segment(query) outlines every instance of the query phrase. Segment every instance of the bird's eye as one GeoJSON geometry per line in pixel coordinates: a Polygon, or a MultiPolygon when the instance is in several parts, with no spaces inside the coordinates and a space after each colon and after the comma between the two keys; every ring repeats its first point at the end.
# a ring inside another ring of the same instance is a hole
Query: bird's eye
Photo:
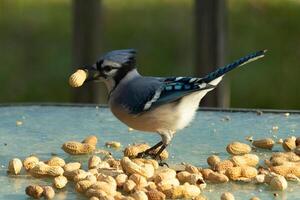
{"type": "Polygon", "coordinates": [[[108,72],[112,70],[112,67],[110,66],[105,66],[101,69],[103,69],[103,71],[108,72]]]}

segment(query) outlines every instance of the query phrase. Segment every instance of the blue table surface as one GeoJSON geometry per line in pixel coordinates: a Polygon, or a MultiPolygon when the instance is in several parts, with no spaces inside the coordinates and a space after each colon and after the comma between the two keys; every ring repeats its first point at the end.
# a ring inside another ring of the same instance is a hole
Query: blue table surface
{"type": "MultiPolygon", "coordinates": [[[[69,161],[82,161],[85,169],[88,156],[70,156],[60,149],[63,143],[70,140],[80,141],[87,136],[92,134],[97,136],[99,140],[97,148],[109,150],[103,145],[108,141],[115,140],[121,142],[123,147],[129,144],[146,142],[153,144],[159,141],[160,137],[156,134],[152,134],[135,131],[128,131],[128,127],[116,119],[107,108],[94,106],[4,106],[0,107],[0,199],[28,199],[24,192],[25,187],[32,183],[51,184],[51,179],[38,179],[30,177],[24,173],[20,176],[8,176],[6,172],[9,160],[16,157],[23,159],[29,155],[36,154],[42,161],[50,158],[53,153],[69,161]],[[21,121],[22,125],[17,126],[15,121],[21,121]]],[[[237,141],[248,143],[244,138],[251,136],[256,139],[271,137],[276,140],[290,136],[299,136],[300,126],[300,113],[291,113],[288,117],[283,113],[265,113],[258,115],[254,112],[230,112],[208,111],[199,111],[190,126],[177,133],[168,149],[170,156],[169,163],[177,164],[183,162],[207,168],[206,158],[212,154],[218,154],[222,159],[226,159],[230,156],[225,149],[230,142],[237,141]],[[277,126],[278,130],[273,129],[277,126]]],[[[218,199],[225,190],[233,193],[237,199],[249,199],[253,196],[257,196],[261,199],[273,199],[274,191],[270,190],[268,186],[232,182],[224,184],[209,184],[202,194],[211,199],[218,199]]],[[[289,182],[288,189],[282,192],[278,192],[278,199],[300,199],[299,183],[289,182]]],[[[57,193],[55,199],[86,199],[82,195],[75,193],[73,184],[69,184],[68,188],[57,193]]],[[[272,151],[261,150],[254,152],[262,160],[271,155],[272,151]]],[[[109,149],[115,157],[120,158],[123,151],[109,149]]],[[[282,151],[281,145],[276,145],[273,151],[282,151]]]]}

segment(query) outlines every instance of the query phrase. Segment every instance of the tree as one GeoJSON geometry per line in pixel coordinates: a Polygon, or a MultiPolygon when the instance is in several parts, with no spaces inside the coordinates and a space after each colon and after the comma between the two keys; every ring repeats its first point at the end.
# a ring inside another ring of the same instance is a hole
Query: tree
{"type": "MultiPolygon", "coordinates": [[[[100,0],[73,0],[73,52],[73,63],[74,69],[76,69],[84,64],[94,64],[100,54],[101,44],[101,4],[100,0]]],[[[82,103],[106,103],[107,99],[106,91],[103,84],[93,82],[86,84],[79,88],[74,89],[74,101],[82,103]]]]}
{"type": "MultiPolygon", "coordinates": [[[[226,0],[195,0],[195,14],[196,48],[196,75],[201,77],[213,71],[217,67],[224,65],[225,55],[227,15],[226,8],[226,0]]],[[[211,92],[205,97],[201,103],[201,105],[206,106],[210,106],[229,107],[229,92],[228,83],[223,80],[215,90],[211,92]]]]}

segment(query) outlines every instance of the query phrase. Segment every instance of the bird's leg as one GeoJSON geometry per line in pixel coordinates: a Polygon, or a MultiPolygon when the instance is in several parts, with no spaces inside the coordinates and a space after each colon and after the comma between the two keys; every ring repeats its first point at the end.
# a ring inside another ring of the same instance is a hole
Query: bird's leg
{"type": "Polygon", "coordinates": [[[163,144],[160,148],[158,152],[155,154],[154,158],[155,160],[159,160],[159,165],[162,166],[166,165],[168,167],[170,166],[165,162],[163,162],[160,156],[160,154],[164,151],[167,146],[168,145],[163,144]]]}
{"type": "Polygon", "coordinates": [[[152,147],[146,150],[147,151],[140,152],[137,156],[137,158],[144,158],[150,155],[150,152],[155,150],[162,145],[163,145],[163,143],[161,140],[160,142],[156,144],[152,147]]]}
{"type": "Polygon", "coordinates": [[[160,155],[170,143],[172,139],[175,132],[173,131],[163,131],[165,132],[160,132],[160,134],[162,138],[162,143],[163,143],[158,151],[153,157],[154,159],[159,160],[159,164],[160,166],[164,166],[164,165],[168,166],[169,165],[165,162],[162,162],[162,160],[160,156],[160,155]]]}

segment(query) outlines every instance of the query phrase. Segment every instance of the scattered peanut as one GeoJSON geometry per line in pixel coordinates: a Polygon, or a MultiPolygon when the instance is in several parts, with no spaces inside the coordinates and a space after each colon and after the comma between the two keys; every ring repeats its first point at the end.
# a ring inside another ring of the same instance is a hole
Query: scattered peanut
{"type": "Polygon", "coordinates": [[[283,176],[287,176],[288,174],[292,174],[298,177],[300,177],[300,167],[297,165],[280,165],[278,166],[273,166],[271,167],[271,171],[275,173],[283,176]]]}
{"type": "Polygon", "coordinates": [[[27,195],[34,198],[34,199],[38,199],[42,196],[43,192],[44,191],[42,187],[38,185],[30,185],[26,187],[25,191],[27,195]]]}
{"type": "Polygon", "coordinates": [[[129,180],[131,180],[135,182],[137,190],[138,189],[140,189],[146,187],[148,183],[145,177],[140,175],[141,174],[132,174],[129,178],[129,180]]]}
{"type": "Polygon", "coordinates": [[[146,193],[146,196],[147,194],[149,200],[165,200],[166,196],[165,194],[155,189],[150,189],[152,190],[148,190],[146,193]]]}
{"type": "Polygon", "coordinates": [[[213,172],[209,173],[209,174],[207,178],[207,180],[213,183],[224,183],[229,181],[229,179],[226,175],[216,172],[213,172]]]}
{"type": "Polygon", "coordinates": [[[273,147],[275,143],[273,139],[271,138],[264,138],[266,139],[254,140],[252,144],[252,145],[258,148],[269,149],[271,150],[273,147]]]}
{"type": "Polygon", "coordinates": [[[87,154],[91,153],[95,150],[95,146],[92,145],[88,143],[82,143],[74,141],[71,141],[64,143],[62,147],[63,150],[68,153],[74,155],[87,154]]]}
{"type": "Polygon", "coordinates": [[[63,168],[59,166],[50,166],[42,162],[40,162],[34,166],[29,172],[32,176],[37,177],[50,176],[54,177],[62,175],[64,172],[63,168]]]}
{"type": "Polygon", "coordinates": [[[55,193],[54,189],[50,186],[45,186],[43,187],[43,191],[42,195],[43,195],[45,199],[53,199],[55,195],[55,193]]]}
{"type": "Polygon", "coordinates": [[[124,183],[127,181],[128,177],[126,174],[120,174],[118,175],[117,175],[115,179],[118,187],[123,187],[124,183]]]}
{"type": "MultiPolygon", "coordinates": [[[[148,144],[144,143],[142,144],[131,145],[125,148],[124,152],[124,156],[126,157],[133,158],[137,157],[138,154],[145,151],[149,149],[151,147],[148,144]]],[[[160,155],[160,159],[164,160],[168,158],[168,153],[165,149],[160,155]]],[[[150,154],[155,154],[159,149],[155,150],[154,152],[150,152],[150,154]]]]}
{"type": "Polygon", "coordinates": [[[235,166],[242,166],[246,165],[247,166],[251,166],[255,167],[258,163],[259,161],[259,157],[257,155],[253,154],[244,154],[246,155],[238,156],[233,156],[231,160],[235,166]]]}
{"type": "Polygon", "coordinates": [[[116,193],[116,186],[115,186],[103,181],[97,181],[96,183],[92,184],[90,188],[89,189],[101,190],[105,192],[107,195],[114,196],[116,193]]]}
{"type": "Polygon", "coordinates": [[[296,137],[292,137],[285,139],[282,144],[283,149],[286,151],[290,151],[296,148],[296,137]]]}
{"type": "Polygon", "coordinates": [[[88,167],[89,169],[96,168],[97,168],[97,167],[100,163],[101,162],[101,158],[95,155],[94,155],[90,157],[88,163],[88,167]]]}
{"type": "Polygon", "coordinates": [[[23,162],[23,165],[26,170],[30,170],[31,169],[38,163],[39,163],[39,159],[35,156],[30,156],[26,158],[25,158],[23,162]]]}
{"type": "Polygon", "coordinates": [[[186,183],[183,185],[175,186],[170,189],[165,191],[166,196],[167,198],[176,199],[183,198],[187,199],[189,198],[193,198],[197,196],[201,193],[200,189],[196,186],[195,185],[191,185],[187,183],[186,183]]]}
{"type": "Polygon", "coordinates": [[[244,143],[236,142],[232,142],[234,143],[229,144],[226,149],[228,153],[232,154],[233,155],[240,155],[250,153],[251,149],[252,148],[248,145],[244,143]]]}
{"type": "Polygon", "coordinates": [[[93,183],[91,181],[87,180],[82,180],[78,182],[77,182],[75,186],[75,190],[80,193],[82,193],[86,191],[90,186],[92,186],[93,183]]]}
{"type": "Polygon", "coordinates": [[[64,167],[65,163],[65,161],[63,159],[56,156],[53,157],[47,161],[46,162],[47,165],[52,166],[57,166],[64,167]]]}
{"type": "Polygon", "coordinates": [[[226,160],[218,162],[215,166],[215,169],[219,172],[223,173],[228,169],[233,167],[235,165],[229,160],[226,160]]]}
{"type": "Polygon", "coordinates": [[[146,177],[147,178],[149,178],[153,176],[154,172],[154,167],[150,164],[146,164],[142,166],[140,166],[133,162],[127,157],[125,157],[121,160],[121,164],[124,171],[129,174],[133,174],[136,173],[146,177]]]}
{"type": "Polygon", "coordinates": [[[55,188],[60,189],[64,188],[66,185],[68,181],[66,177],[61,175],[62,176],[58,176],[54,178],[53,184],[55,188]]]}
{"type": "Polygon", "coordinates": [[[22,161],[20,160],[21,159],[15,158],[9,161],[8,169],[8,172],[15,175],[19,174],[22,168],[22,161]]]}
{"type": "Polygon", "coordinates": [[[158,183],[164,180],[174,179],[176,176],[176,171],[172,169],[168,168],[165,168],[161,170],[156,173],[154,177],[154,182],[157,183],[158,183]]]}
{"type": "Polygon", "coordinates": [[[134,192],[131,196],[136,200],[148,200],[148,198],[145,192],[143,191],[138,191],[134,192]]]}
{"type": "Polygon", "coordinates": [[[108,141],[110,142],[106,142],[105,145],[110,148],[116,148],[117,149],[121,147],[121,143],[116,141],[108,141]]]}
{"type": "Polygon", "coordinates": [[[97,137],[93,135],[91,135],[87,137],[82,141],[82,143],[86,143],[92,145],[92,146],[96,146],[98,141],[97,137]]]}
{"type": "Polygon", "coordinates": [[[64,171],[73,171],[79,169],[80,169],[81,165],[81,163],[77,162],[71,162],[66,164],[65,163],[64,168],[63,166],[64,171]]]}
{"type": "Polygon", "coordinates": [[[124,191],[130,193],[128,192],[134,191],[132,190],[136,187],[136,183],[132,180],[127,180],[123,185],[123,189],[124,191]]]}
{"type": "Polygon", "coordinates": [[[284,190],[286,189],[288,185],[286,179],[282,176],[276,176],[272,178],[270,184],[271,188],[275,190],[284,190]]]}
{"type": "Polygon", "coordinates": [[[235,198],[233,194],[229,192],[226,192],[221,195],[221,200],[234,200],[235,198]]]}
{"type": "Polygon", "coordinates": [[[211,167],[213,170],[215,168],[216,164],[220,162],[221,160],[218,156],[214,155],[212,155],[207,158],[207,162],[211,167]]]}

